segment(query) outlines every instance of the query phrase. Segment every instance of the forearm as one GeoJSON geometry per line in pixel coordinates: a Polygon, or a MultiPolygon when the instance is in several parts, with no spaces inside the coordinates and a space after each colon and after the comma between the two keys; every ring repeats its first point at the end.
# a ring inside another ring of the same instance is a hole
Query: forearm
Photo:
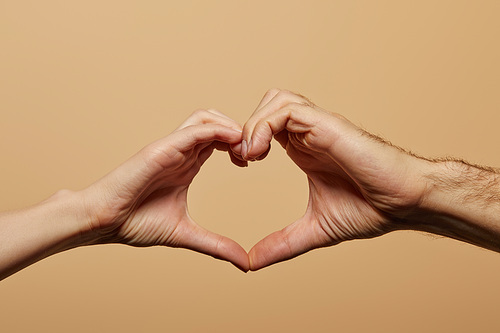
{"type": "Polygon", "coordinates": [[[421,204],[422,216],[412,225],[413,229],[425,231],[450,237],[496,251],[500,253],[500,176],[496,170],[473,166],[460,161],[444,161],[442,162],[433,162],[430,171],[425,178],[428,184],[428,190],[421,204]]]}
{"type": "Polygon", "coordinates": [[[60,191],[41,203],[25,209],[0,214],[0,280],[46,257],[62,251],[89,243],[92,237],[86,226],[85,208],[82,200],[77,192],[65,191],[60,191]]]}

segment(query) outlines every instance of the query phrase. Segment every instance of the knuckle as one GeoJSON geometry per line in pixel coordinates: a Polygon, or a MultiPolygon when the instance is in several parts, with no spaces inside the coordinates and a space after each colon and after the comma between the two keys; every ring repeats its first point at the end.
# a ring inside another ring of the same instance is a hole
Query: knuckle
{"type": "Polygon", "coordinates": [[[315,105],[306,97],[300,94],[298,94],[288,90],[281,90],[276,96],[284,105],[291,104],[299,104],[303,106],[306,105],[304,106],[314,107],[315,105]]]}
{"type": "Polygon", "coordinates": [[[281,90],[281,89],[276,88],[272,88],[270,89],[266,92],[265,97],[269,97],[277,95],[281,90]]]}
{"type": "Polygon", "coordinates": [[[280,90],[276,96],[277,98],[282,99],[286,99],[284,100],[291,98],[294,94],[287,90],[280,90]]]}
{"type": "Polygon", "coordinates": [[[276,99],[278,99],[280,104],[283,106],[285,106],[292,103],[299,103],[304,104],[304,99],[292,92],[287,90],[282,90],[276,95],[276,99]]]}
{"type": "Polygon", "coordinates": [[[202,118],[206,116],[208,112],[208,111],[204,109],[198,109],[196,110],[192,113],[192,115],[193,117],[202,118]]]}
{"type": "Polygon", "coordinates": [[[213,115],[209,110],[205,109],[198,109],[193,112],[191,117],[195,119],[195,123],[200,124],[204,124],[208,122],[211,117],[213,117],[213,115]]]}

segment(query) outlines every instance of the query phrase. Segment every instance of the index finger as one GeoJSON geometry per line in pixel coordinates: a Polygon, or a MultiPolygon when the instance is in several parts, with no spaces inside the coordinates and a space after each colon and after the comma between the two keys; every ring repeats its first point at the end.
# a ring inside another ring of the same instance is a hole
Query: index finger
{"type": "MultiPolygon", "coordinates": [[[[258,120],[253,126],[252,130],[246,134],[250,139],[247,150],[244,158],[248,160],[257,159],[268,151],[272,138],[279,133],[281,135],[275,137],[285,148],[288,142],[288,137],[285,131],[304,134],[310,131],[318,120],[318,118],[313,109],[303,104],[295,103],[290,103],[267,115],[259,116],[258,120]]],[[[309,145],[304,142],[307,147],[309,145]]]]}
{"type": "Polygon", "coordinates": [[[242,153],[241,155],[246,157],[252,145],[252,135],[257,124],[263,119],[275,112],[290,104],[300,104],[309,106],[313,105],[308,99],[302,96],[286,90],[271,89],[266,94],[256,110],[244,125],[242,137],[242,153]]]}

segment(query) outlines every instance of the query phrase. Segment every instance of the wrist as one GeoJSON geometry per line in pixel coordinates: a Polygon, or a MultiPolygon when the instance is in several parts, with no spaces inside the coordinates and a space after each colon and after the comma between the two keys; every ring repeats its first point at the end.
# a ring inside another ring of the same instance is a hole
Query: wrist
{"type": "Polygon", "coordinates": [[[424,189],[421,196],[415,213],[410,220],[409,225],[410,229],[426,231],[437,233],[435,229],[440,227],[438,222],[442,216],[455,215],[456,204],[459,196],[462,191],[460,182],[463,177],[460,169],[462,168],[459,162],[451,160],[449,161],[433,161],[422,159],[423,164],[420,180],[423,184],[424,189]]]}
{"type": "Polygon", "coordinates": [[[415,220],[412,229],[429,232],[453,238],[497,251],[500,251],[500,223],[497,222],[500,215],[500,176],[494,169],[476,166],[457,160],[446,160],[448,161],[431,162],[432,166],[426,176],[427,190],[423,198],[420,209],[421,213],[419,220],[415,220]]]}
{"type": "Polygon", "coordinates": [[[46,209],[52,217],[52,221],[57,221],[57,227],[60,231],[61,236],[66,240],[63,243],[65,247],[70,248],[91,244],[95,242],[96,235],[92,229],[90,221],[92,220],[91,213],[88,207],[83,191],[60,190],[46,200],[40,203],[40,209],[46,209]]]}
{"type": "Polygon", "coordinates": [[[469,164],[460,160],[442,160],[444,161],[430,162],[431,167],[427,171],[425,175],[426,187],[426,191],[423,197],[421,207],[423,210],[439,214],[461,214],[470,207],[476,210],[481,206],[486,206],[483,208],[495,209],[499,202],[500,182],[500,178],[498,172],[491,168],[486,168],[469,164]]]}
{"type": "Polygon", "coordinates": [[[429,217],[435,214],[439,210],[436,206],[437,197],[439,196],[440,191],[434,181],[434,177],[441,172],[442,166],[435,162],[415,156],[408,156],[411,160],[406,169],[405,180],[405,185],[395,193],[401,195],[401,199],[395,195],[399,200],[395,200],[395,204],[390,206],[392,207],[387,210],[392,230],[422,230],[421,224],[429,221],[429,217]]]}
{"type": "Polygon", "coordinates": [[[89,187],[80,191],[73,193],[76,200],[80,202],[79,213],[79,226],[82,237],[90,244],[100,244],[113,242],[113,233],[116,228],[116,223],[119,213],[109,203],[106,193],[101,191],[97,184],[94,184],[89,187]]]}
{"type": "Polygon", "coordinates": [[[103,243],[102,239],[105,238],[106,233],[98,225],[100,214],[98,214],[100,205],[96,202],[89,201],[89,196],[86,190],[75,191],[63,189],[65,190],[60,190],[44,201],[40,203],[38,209],[43,209],[47,211],[51,220],[57,222],[51,227],[58,231],[61,238],[61,247],[60,251],[81,246],[103,243]]]}
{"type": "Polygon", "coordinates": [[[89,233],[85,232],[85,210],[78,192],[62,190],[43,201],[31,207],[20,210],[7,212],[0,214],[0,262],[0,280],[31,264],[56,253],[87,244],[92,244],[93,238],[89,233]]]}
{"type": "Polygon", "coordinates": [[[437,214],[446,211],[447,201],[450,200],[450,187],[445,184],[450,183],[459,178],[460,174],[456,169],[457,166],[454,165],[455,161],[437,161],[435,162],[428,162],[428,167],[425,171],[423,178],[425,183],[425,191],[421,201],[420,208],[421,211],[437,214]]]}

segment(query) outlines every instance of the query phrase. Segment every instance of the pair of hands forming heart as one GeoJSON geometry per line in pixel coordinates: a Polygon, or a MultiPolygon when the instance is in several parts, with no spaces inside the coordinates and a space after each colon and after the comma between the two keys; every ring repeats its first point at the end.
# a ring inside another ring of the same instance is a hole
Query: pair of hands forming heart
{"type": "Polygon", "coordinates": [[[88,219],[83,233],[92,233],[94,238],[90,243],[116,242],[136,246],[160,245],[187,248],[229,261],[243,271],[256,270],[280,261],[289,259],[315,248],[329,246],[351,239],[375,237],[393,230],[407,228],[405,223],[415,211],[425,195],[426,185],[421,180],[428,161],[412,156],[357,127],[341,116],[321,109],[300,95],[275,89],[266,94],[243,128],[237,123],[220,112],[213,110],[197,111],[170,135],[151,144],[106,176],[83,191],[88,219]],[[187,192],[190,184],[202,165],[215,149],[229,152],[233,164],[246,167],[248,161],[261,160],[268,154],[273,136],[280,144],[290,157],[307,174],[309,185],[309,201],[305,215],[282,230],[273,233],[258,242],[248,253],[235,241],[202,228],[189,217],[187,206],[187,192]]]}
{"type": "Polygon", "coordinates": [[[192,249],[232,263],[243,271],[257,270],[277,262],[289,259],[315,248],[330,246],[351,239],[375,237],[397,229],[413,229],[447,236],[500,252],[500,171],[491,168],[474,166],[461,160],[430,160],[414,156],[362,130],[341,116],[321,109],[303,97],[287,91],[270,90],[243,127],[216,110],[197,111],[170,135],[151,144],[100,180],[81,191],[62,190],[39,204],[20,210],[0,213],[0,280],[47,256],[78,246],[105,243],[122,243],[135,246],[160,245],[192,249]],[[259,241],[248,253],[233,240],[203,229],[190,218],[187,208],[187,189],[201,166],[216,149],[228,152],[234,164],[241,166],[266,157],[273,137],[280,143],[290,157],[306,174],[309,182],[309,201],[305,214],[295,222],[259,241]]]}

